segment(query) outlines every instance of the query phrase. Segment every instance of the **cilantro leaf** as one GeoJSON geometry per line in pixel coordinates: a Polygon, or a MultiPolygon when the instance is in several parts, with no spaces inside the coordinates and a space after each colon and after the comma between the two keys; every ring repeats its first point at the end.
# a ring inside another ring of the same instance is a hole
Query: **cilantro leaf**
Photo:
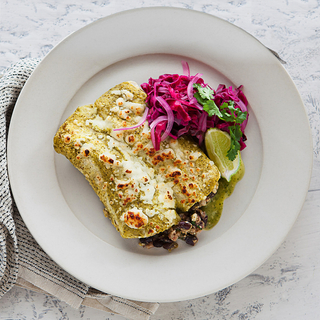
{"type": "Polygon", "coordinates": [[[203,87],[202,88],[201,84],[196,83],[192,86],[197,89],[199,94],[202,99],[206,99],[211,100],[214,93],[214,92],[209,86],[203,87]]]}
{"type": "Polygon", "coordinates": [[[215,103],[213,100],[208,100],[203,106],[203,110],[207,112],[209,116],[210,117],[214,115],[216,115],[220,118],[222,115],[222,114],[219,109],[219,108],[215,103]]]}
{"type": "Polygon", "coordinates": [[[236,120],[235,122],[239,124],[243,123],[246,120],[247,116],[247,112],[243,112],[239,109],[235,109],[237,110],[236,112],[236,116],[237,114],[236,120]]]}
{"type": "Polygon", "coordinates": [[[226,102],[221,105],[220,108],[222,112],[222,116],[220,119],[227,122],[234,122],[240,124],[247,118],[247,112],[242,112],[239,108],[235,108],[234,105],[234,101],[229,101],[228,103],[226,102]]]}
{"type": "Polygon", "coordinates": [[[230,132],[231,142],[230,148],[227,153],[229,160],[233,161],[236,157],[238,153],[239,150],[240,152],[240,144],[239,142],[242,136],[242,132],[239,124],[234,125],[229,127],[230,132]]]}
{"type": "Polygon", "coordinates": [[[207,99],[203,99],[200,95],[199,92],[195,92],[194,95],[194,96],[197,100],[199,104],[200,103],[202,105],[206,104],[207,100],[208,101],[207,99]]]}

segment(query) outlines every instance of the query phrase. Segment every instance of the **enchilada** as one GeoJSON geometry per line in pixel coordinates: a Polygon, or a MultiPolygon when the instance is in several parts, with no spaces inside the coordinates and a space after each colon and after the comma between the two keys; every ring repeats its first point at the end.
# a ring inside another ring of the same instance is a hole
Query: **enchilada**
{"type": "Polygon", "coordinates": [[[127,128],[137,125],[141,119],[146,107],[145,103],[146,95],[136,83],[130,81],[119,84],[105,93],[92,104],[79,107],[61,126],[54,137],[54,147],[55,151],[65,156],[87,179],[105,207],[104,213],[110,220],[124,238],[142,238],[149,237],[162,232],[179,223],[180,219],[179,213],[184,212],[206,200],[209,194],[217,192],[220,173],[216,166],[204,153],[193,140],[187,137],[182,137],[176,140],[169,137],[161,142],[160,150],[156,151],[152,145],[150,128],[147,122],[136,128],[132,129],[115,131],[114,129],[127,128]]]}

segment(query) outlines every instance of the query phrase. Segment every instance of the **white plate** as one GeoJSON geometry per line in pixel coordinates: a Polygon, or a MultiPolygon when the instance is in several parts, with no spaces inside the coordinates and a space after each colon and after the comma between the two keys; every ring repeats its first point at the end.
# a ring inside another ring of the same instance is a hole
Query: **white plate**
{"type": "Polygon", "coordinates": [[[51,51],[39,65],[25,85],[15,108],[10,128],[8,146],[9,172],[13,193],[22,217],[36,240],[49,255],[68,272],[84,282],[103,291],[130,299],[165,302],[194,298],[214,292],[238,281],[259,267],[280,245],[294,223],[303,205],[311,174],[312,162],[312,143],[307,117],[302,101],[291,79],[276,58],[259,42],[241,29],[213,16],[189,10],[173,8],[148,8],[128,11],[101,19],[72,34],[51,51]],[[80,173],[62,156],[55,154],[52,145],[53,136],[61,123],[80,105],[91,103],[111,87],[123,81],[134,80],[140,83],[164,73],[182,73],[181,59],[189,61],[192,74],[201,72],[206,82],[215,87],[220,83],[237,86],[242,84],[250,105],[250,120],[247,128],[248,146],[243,152],[247,172],[230,199],[226,201],[222,219],[214,229],[202,233],[196,247],[184,246],[169,254],[163,249],[146,250],[138,246],[137,240],[123,240],[102,213],[102,205],[80,173]]]}

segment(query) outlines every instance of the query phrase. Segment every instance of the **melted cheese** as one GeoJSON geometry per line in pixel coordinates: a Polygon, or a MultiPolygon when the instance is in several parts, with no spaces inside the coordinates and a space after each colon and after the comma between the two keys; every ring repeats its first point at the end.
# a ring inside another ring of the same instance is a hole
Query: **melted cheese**
{"type": "Polygon", "coordinates": [[[148,222],[148,217],[140,210],[135,207],[134,207],[123,214],[120,218],[121,221],[124,221],[127,226],[134,229],[139,229],[144,227],[148,222]]]}
{"type": "MultiPolygon", "coordinates": [[[[157,200],[166,208],[174,208],[173,192],[171,183],[165,183],[162,179],[159,186],[159,176],[155,176],[154,169],[148,166],[141,158],[137,157],[133,149],[132,149],[123,141],[119,141],[108,135],[107,139],[108,141],[107,146],[112,150],[114,149],[122,153],[124,157],[121,161],[115,157],[110,151],[106,151],[99,156],[100,160],[105,162],[106,166],[117,165],[123,169],[118,173],[122,178],[127,176],[127,180],[115,180],[116,185],[121,185],[125,189],[130,188],[139,194],[140,199],[149,204],[152,204],[157,190],[158,198],[157,200]],[[112,164],[109,163],[111,159],[112,164]]],[[[128,195],[128,191],[124,189],[124,195],[125,199],[128,195]]]]}
{"type": "MultiPolygon", "coordinates": [[[[132,120],[131,115],[133,114],[136,116],[142,116],[143,113],[146,107],[146,105],[145,104],[137,103],[132,102],[133,96],[133,95],[130,91],[123,89],[121,90],[115,90],[111,92],[111,93],[120,97],[116,99],[116,105],[111,108],[110,111],[114,113],[119,117],[122,119],[127,120],[132,120]]],[[[138,120],[140,119],[135,119],[138,120]]]]}
{"type": "Polygon", "coordinates": [[[113,123],[107,119],[105,120],[98,115],[93,119],[87,120],[86,121],[86,125],[88,126],[92,125],[91,126],[98,131],[104,131],[108,129],[112,129],[113,127],[113,123]]]}

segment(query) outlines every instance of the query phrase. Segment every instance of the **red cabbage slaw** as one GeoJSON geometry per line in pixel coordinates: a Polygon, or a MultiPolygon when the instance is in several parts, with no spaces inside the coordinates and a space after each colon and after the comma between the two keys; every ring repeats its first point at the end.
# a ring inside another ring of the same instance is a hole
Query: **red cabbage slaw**
{"type": "MultiPolygon", "coordinates": [[[[183,135],[192,135],[198,142],[200,146],[204,139],[205,132],[210,128],[216,127],[221,130],[229,132],[229,126],[234,124],[220,120],[217,116],[209,116],[207,112],[203,110],[203,106],[199,104],[194,95],[195,90],[193,85],[196,83],[204,87],[209,86],[205,84],[201,73],[191,76],[189,66],[186,61],[182,61],[183,74],[166,74],[162,75],[157,79],[149,78],[148,82],[141,85],[141,88],[146,92],[147,96],[146,102],[147,106],[141,119],[137,125],[130,127],[115,129],[113,130],[125,130],[134,129],[140,126],[147,120],[151,129],[151,138],[155,150],[159,150],[161,142],[169,136],[175,139],[177,139],[183,135]]],[[[213,99],[218,107],[231,100],[235,102],[235,107],[244,112],[247,111],[248,102],[240,87],[233,89],[231,86],[227,88],[225,85],[220,84],[216,90],[214,90],[213,99]]],[[[248,117],[241,125],[242,137],[240,141],[241,151],[246,147],[244,142],[246,138],[244,134],[248,117]]]]}

